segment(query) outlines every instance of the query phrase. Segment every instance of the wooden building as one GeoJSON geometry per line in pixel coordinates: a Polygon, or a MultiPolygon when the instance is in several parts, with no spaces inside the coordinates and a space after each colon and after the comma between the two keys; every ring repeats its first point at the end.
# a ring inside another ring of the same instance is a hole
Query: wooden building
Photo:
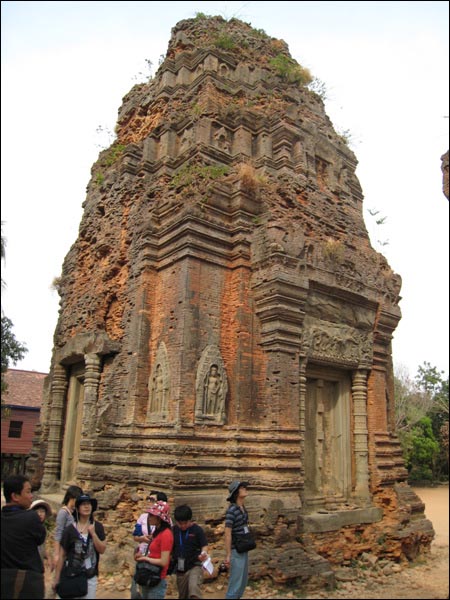
{"type": "Polygon", "coordinates": [[[1,423],[1,450],[2,466],[1,471],[2,479],[9,474],[23,472],[25,471],[25,462],[29,456],[36,428],[39,421],[43,393],[44,381],[47,374],[38,372],[15,369],[9,369],[5,375],[8,388],[4,395],[5,415],[1,423]]]}

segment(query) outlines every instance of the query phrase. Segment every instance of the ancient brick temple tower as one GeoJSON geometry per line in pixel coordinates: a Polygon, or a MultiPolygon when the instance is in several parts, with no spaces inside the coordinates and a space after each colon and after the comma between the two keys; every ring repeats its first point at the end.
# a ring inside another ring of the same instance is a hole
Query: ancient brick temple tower
{"type": "Polygon", "coordinates": [[[30,466],[46,492],[76,481],[95,492],[111,520],[132,521],[131,489],[165,489],[177,504],[187,500],[212,537],[224,515],[227,484],[237,477],[251,482],[250,515],[261,541],[254,555],[260,570],[272,560],[273,543],[287,554],[273,566],[280,579],[326,571],[328,564],[359,553],[387,530],[385,553],[398,557],[416,553],[432,539],[431,524],[423,518],[423,505],[405,483],[406,473],[395,431],[391,339],[400,317],[399,303],[400,278],[371,246],[363,220],[361,188],[355,174],[356,158],[327,118],[321,98],[307,89],[308,73],[292,60],[285,44],[237,20],[201,17],[180,22],[173,30],[167,54],[153,81],[135,86],[124,99],[117,122],[117,141],[100,155],[92,170],[78,238],[65,259],[60,285],[61,305],[38,450],[30,466]]]}

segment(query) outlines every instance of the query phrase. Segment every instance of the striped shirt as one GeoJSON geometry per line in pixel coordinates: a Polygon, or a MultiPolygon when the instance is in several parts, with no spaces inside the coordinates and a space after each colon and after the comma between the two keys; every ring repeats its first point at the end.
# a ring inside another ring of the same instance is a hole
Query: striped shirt
{"type": "MultiPolygon", "coordinates": [[[[225,527],[231,528],[232,532],[232,539],[234,534],[243,534],[245,531],[244,527],[248,527],[248,514],[245,507],[240,508],[237,504],[232,503],[227,510],[225,517],[225,527]]],[[[234,547],[234,543],[232,543],[232,548],[234,547]]]]}

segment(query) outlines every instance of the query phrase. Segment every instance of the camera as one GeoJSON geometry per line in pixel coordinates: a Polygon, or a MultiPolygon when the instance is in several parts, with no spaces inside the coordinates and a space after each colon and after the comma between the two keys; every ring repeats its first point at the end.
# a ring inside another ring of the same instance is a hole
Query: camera
{"type": "Polygon", "coordinates": [[[224,573],[228,572],[228,566],[223,562],[219,565],[218,572],[220,573],[224,573]]]}

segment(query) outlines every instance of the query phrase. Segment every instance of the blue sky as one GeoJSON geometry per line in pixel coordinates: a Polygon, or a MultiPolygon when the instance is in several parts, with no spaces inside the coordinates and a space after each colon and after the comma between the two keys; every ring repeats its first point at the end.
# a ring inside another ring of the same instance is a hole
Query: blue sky
{"type": "Polygon", "coordinates": [[[393,269],[403,277],[401,309],[403,316],[393,339],[394,363],[413,374],[425,360],[448,374],[448,255],[448,202],[443,195],[440,157],[448,148],[448,2],[148,2],[2,2],[2,229],[7,242],[5,267],[2,276],[8,286],[2,293],[2,308],[13,322],[15,334],[30,350],[16,368],[48,372],[50,365],[53,335],[58,315],[58,295],[51,288],[52,280],[60,274],[63,260],[77,236],[90,173],[101,146],[108,146],[123,96],[147,73],[146,58],[153,62],[153,74],[166,51],[172,27],[181,19],[194,17],[197,12],[239,18],[287,42],[292,56],[325,83],[327,91],[326,111],[338,132],[350,131],[351,145],[359,161],[357,172],[364,194],[364,215],[373,246],[385,255],[393,269]],[[378,227],[369,210],[387,219],[378,227]]]}

